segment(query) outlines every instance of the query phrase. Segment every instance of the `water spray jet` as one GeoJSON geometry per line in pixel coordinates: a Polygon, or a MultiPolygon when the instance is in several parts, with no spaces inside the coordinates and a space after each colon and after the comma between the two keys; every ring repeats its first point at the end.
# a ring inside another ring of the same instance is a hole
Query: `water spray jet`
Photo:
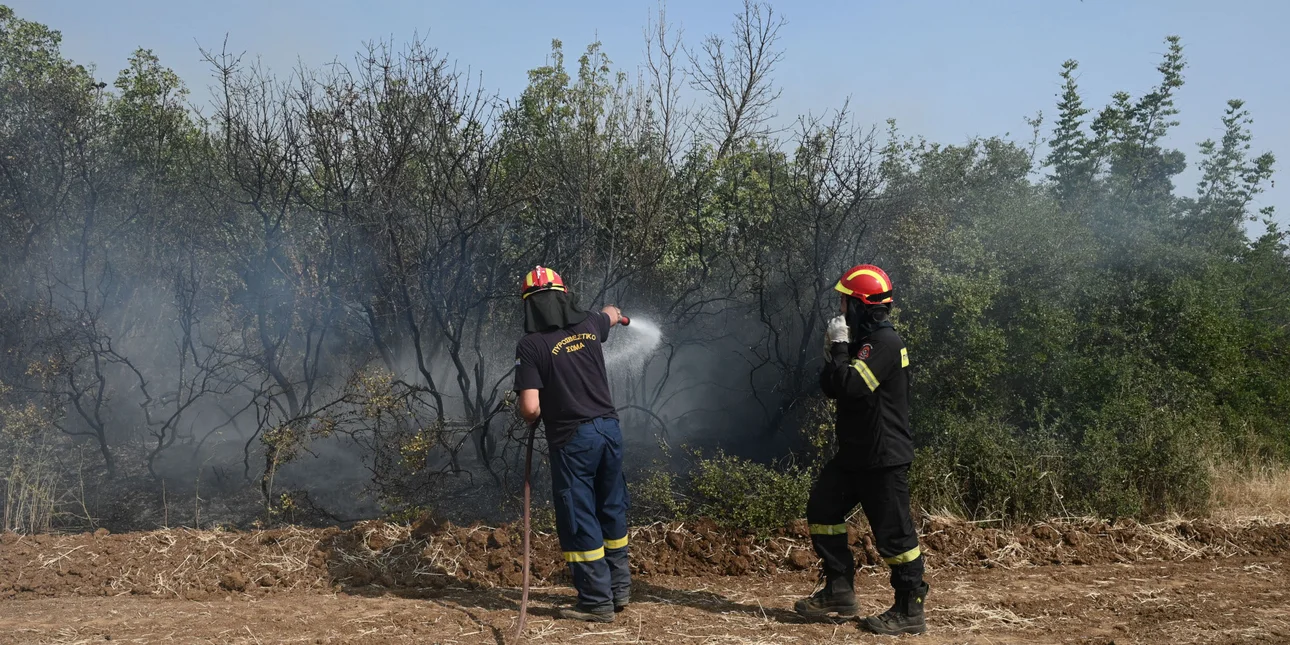
{"type": "Polygon", "coordinates": [[[605,364],[611,375],[622,375],[639,376],[644,369],[647,362],[661,344],[663,337],[662,330],[648,319],[639,316],[634,319],[620,315],[619,324],[624,327],[623,332],[611,338],[605,346],[605,364]]]}

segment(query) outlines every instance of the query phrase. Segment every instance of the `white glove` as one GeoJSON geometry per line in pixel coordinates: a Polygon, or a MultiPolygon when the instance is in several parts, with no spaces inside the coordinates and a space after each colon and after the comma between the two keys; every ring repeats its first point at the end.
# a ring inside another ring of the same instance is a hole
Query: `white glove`
{"type": "Polygon", "coordinates": [[[848,342],[850,333],[849,327],[847,325],[844,316],[839,315],[830,320],[826,331],[824,353],[826,359],[830,357],[833,344],[840,342],[848,342]]]}

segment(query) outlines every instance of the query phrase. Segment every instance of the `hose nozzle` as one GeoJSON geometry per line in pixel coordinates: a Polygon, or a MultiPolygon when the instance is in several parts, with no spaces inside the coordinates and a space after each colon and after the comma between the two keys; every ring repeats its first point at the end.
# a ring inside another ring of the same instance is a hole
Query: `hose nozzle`
{"type": "Polygon", "coordinates": [[[620,314],[619,324],[623,326],[628,326],[630,323],[630,319],[626,316],[620,314]]]}

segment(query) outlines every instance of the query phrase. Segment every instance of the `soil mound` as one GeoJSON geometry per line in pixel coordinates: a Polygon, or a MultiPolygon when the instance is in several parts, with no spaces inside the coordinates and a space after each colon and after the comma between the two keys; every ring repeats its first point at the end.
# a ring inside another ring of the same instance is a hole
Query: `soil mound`
{"type": "MultiPolygon", "coordinates": [[[[226,594],[261,594],[293,590],[319,590],[520,586],[521,580],[522,535],[510,527],[436,525],[427,523],[410,526],[368,521],[347,530],[287,528],[250,532],[170,530],[114,535],[102,530],[92,534],[19,536],[11,533],[0,535],[0,599],[45,596],[138,594],[193,599],[226,594]]],[[[1150,524],[1086,520],[1058,521],[1001,529],[947,518],[929,517],[919,531],[929,567],[1005,567],[1096,564],[1251,555],[1275,555],[1290,551],[1290,524],[1253,523],[1222,525],[1207,521],[1179,521],[1150,524]]],[[[713,522],[640,526],[631,532],[632,562],[638,575],[707,576],[765,575],[810,569],[816,565],[805,521],[764,537],[718,528],[713,522]]],[[[568,576],[554,535],[538,534],[533,537],[534,584],[563,583],[568,576]]],[[[856,524],[848,532],[859,565],[882,567],[869,530],[856,524]]]]}

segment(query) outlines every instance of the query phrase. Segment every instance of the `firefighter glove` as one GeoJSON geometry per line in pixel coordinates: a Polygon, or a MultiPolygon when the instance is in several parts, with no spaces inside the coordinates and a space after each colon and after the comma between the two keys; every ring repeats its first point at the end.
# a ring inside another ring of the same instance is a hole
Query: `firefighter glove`
{"type": "Polygon", "coordinates": [[[827,354],[831,347],[834,343],[845,342],[849,342],[849,328],[846,323],[844,316],[839,315],[830,320],[827,328],[825,349],[827,354]]]}

